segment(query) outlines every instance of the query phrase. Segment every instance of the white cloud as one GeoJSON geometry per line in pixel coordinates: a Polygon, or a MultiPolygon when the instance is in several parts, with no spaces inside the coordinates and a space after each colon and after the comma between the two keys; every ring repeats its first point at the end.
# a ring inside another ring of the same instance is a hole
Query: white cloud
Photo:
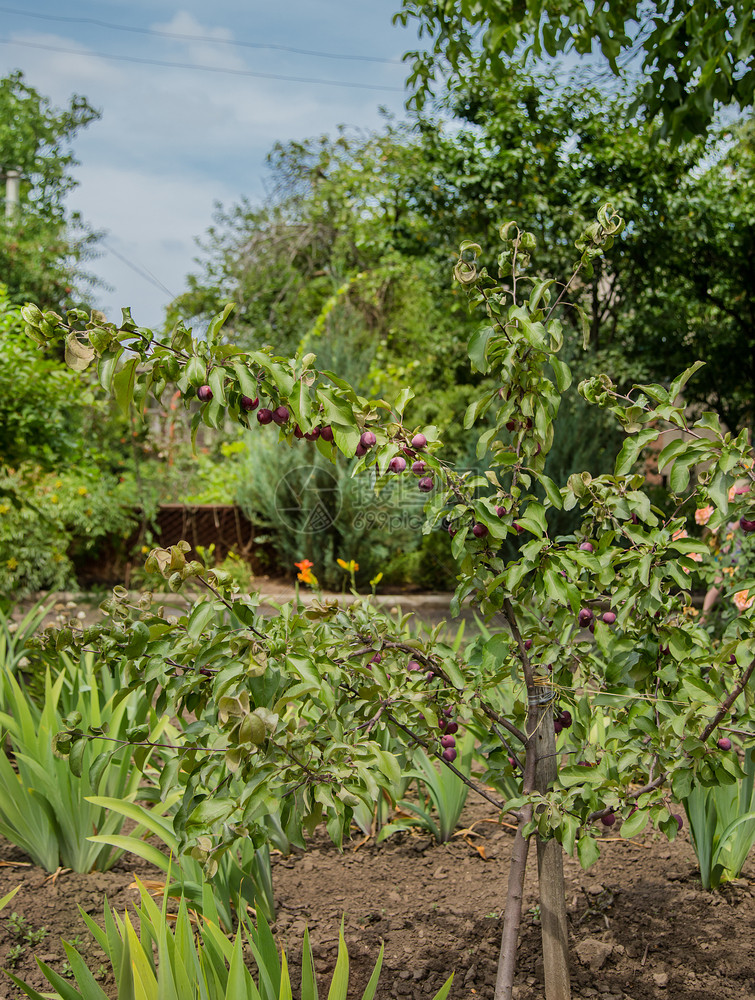
{"type": "MultiPolygon", "coordinates": [[[[67,103],[72,93],[83,94],[103,115],[78,136],[73,147],[81,165],[74,172],[80,184],[68,201],[93,228],[108,230],[107,244],[141,270],[147,270],[172,293],[180,293],[197,251],[195,241],[211,223],[213,202],[233,203],[245,195],[257,200],[264,195],[264,157],[274,143],[333,131],[340,122],[370,128],[378,125],[377,106],[383,102],[400,112],[402,96],[352,88],[337,88],[108,60],[101,53],[311,77],[402,85],[403,68],[376,64],[300,59],[288,53],[102,31],[72,25],[71,34],[31,33],[19,18],[12,37],[45,45],[50,49],[0,47],[0,53],[25,72],[27,81],[59,106],[67,103]],[[58,48],[76,50],[73,54],[49,50],[58,48]]],[[[336,51],[366,51],[363,18],[355,25],[352,42],[348,40],[349,21],[341,15],[354,0],[330,0],[330,6],[319,7],[319,35],[315,35],[315,10],[294,0],[284,14],[266,5],[264,21],[249,16],[237,33],[241,37],[336,51]]],[[[120,305],[132,305],[138,322],[156,325],[170,296],[108,251],[90,266],[115,289],[98,297],[109,313],[120,305]]],[[[236,6],[217,0],[214,14],[174,10],[150,26],[179,34],[232,40],[232,31],[211,25],[210,18],[236,23],[236,6]]],[[[166,11],[166,3],[149,8],[153,19],[166,11]]],[[[387,31],[381,51],[389,50],[396,38],[387,31]]],[[[150,24],[145,10],[130,23],[150,24]]]]}

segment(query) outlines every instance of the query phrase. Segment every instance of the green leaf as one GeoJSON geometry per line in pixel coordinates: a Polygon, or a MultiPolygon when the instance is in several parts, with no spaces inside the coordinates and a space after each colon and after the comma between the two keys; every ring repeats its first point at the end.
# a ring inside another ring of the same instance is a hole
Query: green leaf
{"type": "Polygon", "coordinates": [[[404,387],[395,402],[393,408],[399,417],[402,417],[406,406],[409,401],[414,398],[415,394],[412,389],[408,387],[404,387]]]}
{"type": "Polygon", "coordinates": [[[347,1000],[348,985],[349,977],[349,959],[348,952],[343,935],[343,921],[339,933],[339,943],[337,960],[328,994],[327,1000],[347,1000]]]}
{"type": "Polygon", "coordinates": [[[136,370],[139,360],[138,356],[134,356],[125,363],[124,365],[113,377],[112,385],[117,404],[122,413],[127,415],[133,398],[134,387],[136,375],[136,370]]]}
{"type": "Polygon", "coordinates": [[[594,838],[584,833],[577,842],[577,854],[580,864],[583,869],[587,869],[599,859],[600,855],[600,850],[594,838]]]}
{"type": "Polygon", "coordinates": [[[622,838],[628,839],[641,833],[645,828],[650,817],[648,812],[644,810],[638,810],[622,823],[619,833],[622,838]]]}
{"type": "Polygon", "coordinates": [[[491,369],[486,356],[488,344],[490,340],[495,334],[495,329],[492,327],[486,327],[477,330],[471,337],[468,344],[468,355],[475,369],[483,374],[491,369]]]}
{"type": "Polygon", "coordinates": [[[635,435],[627,437],[620,451],[615,464],[615,475],[626,475],[631,471],[642,449],[650,442],[656,439],[659,433],[658,429],[652,428],[647,428],[642,430],[635,435]]]}
{"type": "Polygon", "coordinates": [[[572,380],[571,372],[567,364],[551,354],[549,362],[554,372],[557,387],[560,393],[565,393],[571,384],[572,380]]]}

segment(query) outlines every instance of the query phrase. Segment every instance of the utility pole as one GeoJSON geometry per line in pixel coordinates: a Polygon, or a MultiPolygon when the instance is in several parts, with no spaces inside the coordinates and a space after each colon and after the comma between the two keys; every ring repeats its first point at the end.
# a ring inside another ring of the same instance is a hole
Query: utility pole
{"type": "Polygon", "coordinates": [[[5,212],[6,220],[12,220],[16,215],[18,211],[20,199],[20,183],[21,175],[19,171],[11,169],[5,172],[6,189],[5,196],[5,212]]]}

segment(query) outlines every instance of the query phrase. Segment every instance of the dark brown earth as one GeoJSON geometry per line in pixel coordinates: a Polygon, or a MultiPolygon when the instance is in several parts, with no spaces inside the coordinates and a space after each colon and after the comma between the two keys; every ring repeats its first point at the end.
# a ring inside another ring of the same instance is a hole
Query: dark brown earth
{"type": "MultiPolygon", "coordinates": [[[[322,996],[334,964],[342,912],[352,968],[351,996],[360,997],[383,940],[386,957],[377,998],[431,998],[451,971],[456,973],[451,998],[492,998],[512,837],[511,830],[498,825],[488,805],[469,802],[456,837],[449,845],[437,845],[423,832],[400,833],[378,847],[356,834],[341,855],[318,830],[306,852],[273,859],[278,917],[275,930],[296,969],[305,923],[310,928],[322,996]]],[[[713,894],[700,889],[693,852],[685,833],[672,844],[652,837],[629,842],[606,837],[601,860],[586,873],[571,859],[565,860],[574,999],[597,997],[607,1000],[755,1000],[755,854],[751,856],[739,881],[713,894]]],[[[32,958],[33,951],[59,971],[65,957],[59,939],[77,937],[93,971],[104,958],[81,922],[77,906],[101,919],[104,895],[118,911],[134,903],[133,876],[160,878],[147,864],[122,860],[111,873],[80,875],[65,873],[52,880],[41,869],[20,866],[24,855],[0,838],[0,897],[21,882],[22,890],[0,917],[0,967],[5,966],[15,940],[6,921],[12,910],[24,916],[35,930],[45,926],[48,933],[35,949],[26,947],[14,970],[41,990],[45,983],[32,958]]],[[[538,1000],[543,997],[533,858],[528,871],[515,998],[538,1000]]],[[[0,983],[1,1000],[17,1000],[18,992],[8,979],[0,983]]],[[[112,980],[103,975],[103,987],[113,996],[112,980]]]]}

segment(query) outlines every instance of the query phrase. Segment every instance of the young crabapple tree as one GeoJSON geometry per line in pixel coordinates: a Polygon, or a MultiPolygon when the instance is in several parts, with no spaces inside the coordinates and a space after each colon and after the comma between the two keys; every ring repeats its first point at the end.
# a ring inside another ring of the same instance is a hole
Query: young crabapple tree
{"type": "MultiPolygon", "coordinates": [[[[673,839],[679,828],[672,806],[693,786],[735,782],[741,774],[737,756],[721,742],[749,740],[752,730],[753,612],[745,609],[716,643],[695,618],[689,589],[705,544],[686,535],[686,512],[709,504],[713,529],[734,517],[755,518],[747,493],[728,495],[735,481],[754,478],[747,436],[725,432],[711,412],[689,418],[680,397],[697,364],[669,384],[618,388],[606,374],[587,379],[578,386],[585,403],[610,409],[627,435],[612,472],[594,478],[585,472],[558,485],[544,473],[562,395],[572,383],[569,367],[559,356],[563,345],[562,307],[579,297],[596,258],[608,250],[624,223],[607,205],[576,245],[580,255],[566,283],[528,274],[535,238],[512,222],[502,226],[496,279],[480,266],[481,247],[463,243],[454,275],[484,319],[469,343],[470,362],[486,379],[464,418],[467,430],[486,417],[476,454],[488,464],[484,475],[459,474],[445,462],[435,427],[413,428],[403,415],[414,394],[407,387],[394,402],[364,399],[334,373],[317,369],[315,355],[286,359],[264,350],[241,352],[221,339],[230,306],[199,339],[179,325],[165,342],[135,324],[127,310],[120,325],[78,312],[62,317],[26,306],[29,334],[41,343],[64,335],[68,362],[79,371],[95,363],[100,381],[126,410],[177,385],[196,429],[234,419],[254,433],[277,433],[282,445],[359,457],[354,474],[373,474],[378,489],[398,475],[412,477],[426,498],[426,533],[446,524],[459,569],[453,611],[470,602],[505,625],[463,657],[443,641],[440,630],[420,640],[365,601],[284,605],[273,619],[260,616],[257,595],[239,595],[222,574],[187,559],[188,544],[153,550],[146,563],[176,592],[192,580],[203,592],[182,615],[172,617],[147,594],[135,600],[121,587],[104,603],[102,623],[42,635],[41,646],[94,650],[123,665],[126,689],[139,689],[158,712],[186,719],[177,745],[162,746],[161,792],[184,791],[175,822],[183,844],[213,872],[220,854],[239,836],[263,841],[266,817],[276,815],[294,841],[322,820],[339,845],[353,808],[398,784],[413,747],[421,746],[455,770],[453,737],[459,726],[474,730],[487,765],[483,783],[464,779],[517,821],[505,900],[496,1000],[512,997],[526,860],[531,842],[537,844],[546,998],[564,1000],[570,991],[562,854],[575,855],[586,868],[600,855],[597,836],[607,825],[629,838],[652,826],[673,839]],[[651,504],[634,464],[669,426],[679,432],[658,456],[660,467],[670,466],[673,512],[668,516],[651,504]],[[574,533],[554,538],[548,516],[558,510],[574,511],[574,533]],[[515,559],[501,554],[506,538],[519,544],[515,559]]],[[[86,737],[74,722],[57,737],[57,748],[79,769],[86,737]]],[[[144,729],[128,734],[137,766],[154,750],[144,729]]]]}

